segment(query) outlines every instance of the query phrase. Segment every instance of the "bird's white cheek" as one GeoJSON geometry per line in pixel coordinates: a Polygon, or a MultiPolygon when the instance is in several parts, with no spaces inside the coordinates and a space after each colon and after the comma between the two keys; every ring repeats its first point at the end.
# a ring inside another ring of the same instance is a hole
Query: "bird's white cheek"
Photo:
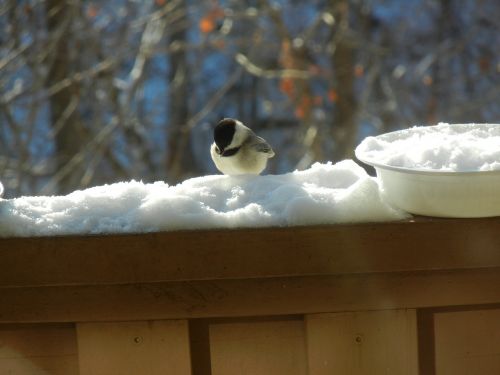
{"type": "Polygon", "coordinates": [[[220,158],[220,153],[219,155],[216,151],[216,146],[214,142],[211,146],[210,151],[212,158],[220,158]]]}

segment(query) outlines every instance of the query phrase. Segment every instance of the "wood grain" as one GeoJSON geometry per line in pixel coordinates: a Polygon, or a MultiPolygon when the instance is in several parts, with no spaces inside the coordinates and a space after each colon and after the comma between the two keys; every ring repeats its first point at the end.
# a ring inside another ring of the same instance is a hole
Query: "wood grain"
{"type": "Polygon", "coordinates": [[[274,315],[424,307],[496,303],[500,301],[500,268],[491,269],[398,273],[382,273],[333,276],[311,276],[255,279],[215,280],[141,284],[19,288],[1,288],[0,322],[61,322],[172,319],[274,315]]]}
{"type": "Polygon", "coordinates": [[[189,348],[188,322],[184,320],[170,321],[117,322],[107,323],[81,323],[77,324],[80,371],[80,375],[108,375],[112,374],[129,375],[143,374],[154,375],[166,374],[191,375],[191,364],[189,348]]]}
{"type": "Polygon", "coordinates": [[[210,324],[210,344],[212,371],[212,375],[229,375],[238,374],[242,375],[269,374],[307,375],[307,359],[306,354],[304,325],[303,320],[281,320],[257,322],[239,322],[210,324]]]}
{"type": "Polygon", "coordinates": [[[44,375],[48,374],[55,375],[78,375],[78,360],[76,335],[74,326],[70,324],[26,325],[9,325],[1,324],[0,329],[0,374],[44,375]]]}
{"type": "Polygon", "coordinates": [[[0,336],[0,373],[46,374],[166,373],[174,369],[177,374],[288,373],[415,374],[419,365],[430,374],[459,374],[479,368],[483,374],[499,373],[498,346],[500,287],[500,218],[454,220],[418,218],[410,222],[282,228],[194,231],[127,235],[0,239],[0,336]],[[419,311],[420,358],[416,358],[415,308],[419,311]],[[464,306],[489,306],[489,311],[465,313],[458,310],[464,306]]]}
{"type": "Polygon", "coordinates": [[[500,267],[500,218],[486,219],[421,219],[415,222],[373,223],[325,226],[224,230],[206,230],[124,235],[35,238],[0,238],[0,287],[56,285],[81,285],[141,283],[192,280],[279,277],[300,275],[332,275],[358,273],[500,267]]]}
{"type": "Polygon", "coordinates": [[[381,311],[355,312],[327,314],[311,314],[306,316],[306,324],[309,374],[321,375],[334,374],[379,375],[418,375],[417,337],[416,314],[415,310],[383,310],[381,311]]]}
{"type": "Polygon", "coordinates": [[[434,313],[435,336],[436,375],[464,375],[471,374],[494,375],[500,374],[500,309],[489,309],[487,310],[457,311],[434,313]]]}

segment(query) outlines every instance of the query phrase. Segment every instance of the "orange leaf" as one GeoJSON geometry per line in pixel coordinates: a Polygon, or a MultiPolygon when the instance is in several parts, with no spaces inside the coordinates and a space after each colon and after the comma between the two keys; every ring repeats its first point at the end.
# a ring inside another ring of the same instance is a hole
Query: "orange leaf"
{"type": "Polygon", "coordinates": [[[313,65],[315,64],[308,66],[308,71],[312,74],[319,74],[321,71],[321,69],[319,65],[313,65]]]}
{"type": "Polygon", "coordinates": [[[309,109],[311,105],[311,98],[308,96],[303,96],[301,100],[301,105],[306,109],[304,110],[309,110],[309,109]]]}
{"type": "Polygon", "coordinates": [[[479,67],[481,72],[484,73],[489,71],[491,66],[491,62],[489,58],[487,57],[481,57],[478,62],[479,63],[479,67]]]}
{"type": "Polygon", "coordinates": [[[297,118],[302,119],[305,117],[305,111],[303,107],[301,106],[300,106],[296,108],[294,113],[297,118]]]}
{"type": "Polygon", "coordinates": [[[94,18],[96,17],[98,13],[98,9],[96,5],[94,4],[90,4],[87,9],[87,16],[90,18],[94,18]]]}
{"type": "Polygon", "coordinates": [[[319,95],[318,95],[314,97],[314,103],[317,107],[318,106],[322,105],[323,101],[323,97],[319,95]]]}
{"type": "Polygon", "coordinates": [[[225,13],[223,8],[221,8],[218,6],[217,6],[210,11],[210,13],[211,17],[214,19],[222,19],[225,17],[225,13]]]}
{"type": "Polygon", "coordinates": [[[289,69],[293,69],[295,68],[295,64],[294,59],[292,55],[292,51],[290,41],[287,39],[283,39],[281,45],[281,49],[280,54],[279,61],[284,68],[289,69]]]}
{"type": "Polygon", "coordinates": [[[338,99],[338,94],[335,89],[330,89],[328,92],[328,99],[332,102],[336,102],[338,99]]]}
{"type": "Polygon", "coordinates": [[[310,111],[311,107],[311,98],[308,96],[303,96],[300,101],[300,102],[297,107],[296,106],[295,113],[296,117],[301,119],[305,118],[310,111]]]}
{"type": "Polygon", "coordinates": [[[359,64],[356,64],[354,68],[354,75],[357,77],[362,77],[364,74],[364,69],[363,65],[359,64]]]}
{"type": "Polygon", "coordinates": [[[199,27],[200,31],[204,33],[208,33],[212,32],[215,28],[215,24],[213,19],[209,16],[206,16],[202,18],[199,23],[199,27]]]}
{"type": "Polygon", "coordinates": [[[223,39],[220,39],[213,41],[213,46],[218,49],[224,49],[225,45],[225,41],[223,39]]]}
{"type": "Polygon", "coordinates": [[[294,83],[292,78],[283,78],[280,82],[280,90],[288,95],[292,95],[294,88],[294,83]]]}
{"type": "Polygon", "coordinates": [[[163,6],[166,2],[166,0],[155,0],[155,3],[159,6],[163,6]]]}
{"type": "Polygon", "coordinates": [[[424,85],[429,86],[433,84],[433,78],[429,75],[425,75],[422,80],[424,84],[424,85]]]}

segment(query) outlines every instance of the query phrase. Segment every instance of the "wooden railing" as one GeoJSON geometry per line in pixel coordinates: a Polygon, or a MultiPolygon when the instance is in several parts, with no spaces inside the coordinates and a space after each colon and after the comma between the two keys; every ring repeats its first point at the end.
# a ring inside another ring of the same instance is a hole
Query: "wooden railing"
{"type": "Polygon", "coordinates": [[[6,373],[16,366],[25,369],[23,374],[37,374],[36,368],[51,374],[331,374],[463,374],[471,366],[482,366],[481,374],[500,373],[500,272],[500,218],[482,219],[418,219],[406,222],[285,228],[191,231],[122,235],[0,239],[0,373],[6,373]]]}

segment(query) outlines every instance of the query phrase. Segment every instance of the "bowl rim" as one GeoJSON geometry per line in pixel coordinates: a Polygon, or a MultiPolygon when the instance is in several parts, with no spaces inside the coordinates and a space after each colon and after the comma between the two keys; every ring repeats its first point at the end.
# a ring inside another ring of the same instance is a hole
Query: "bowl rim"
{"type": "Polygon", "coordinates": [[[500,176],[500,170],[493,170],[481,171],[477,170],[467,171],[455,171],[437,170],[418,168],[413,168],[394,166],[389,165],[368,160],[359,156],[357,152],[355,152],[355,155],[358,160],[363,163],[377,168],[403,173],[412,174],[431,175],[438,176],[436,175],[451,176],[463,176],[492,175],[496,175],[500,176]]]}
{"type": "MultiPolygon", "coordinates": [[[[500,170],[489,170],[485,171],[475,170],[457,171],[443,170],[420,168],[413,168],[390,165],[372,160],[361,155],[361,151],[358,150],[362,142],[360,142],[354,151],[356,158],[363,163],[377,168],[405,173],[416,174],[454,176],[475,175],[493,175],[500,174],[500,170]]],[[[449,125],[480,126],[495,125],[500,127],[500,124],[486,123],[464,123],[466,124],[458,123],[454,124],[446,123],[439,123],[435,125],[419,126],[415,126],[384,133],[372,137],[375,138],[382,137],[386,137],[392,134],[406,132],[410,131],[416,127],[420,128],[427,127],[436,127],[442,125],[449,125]]]]}

